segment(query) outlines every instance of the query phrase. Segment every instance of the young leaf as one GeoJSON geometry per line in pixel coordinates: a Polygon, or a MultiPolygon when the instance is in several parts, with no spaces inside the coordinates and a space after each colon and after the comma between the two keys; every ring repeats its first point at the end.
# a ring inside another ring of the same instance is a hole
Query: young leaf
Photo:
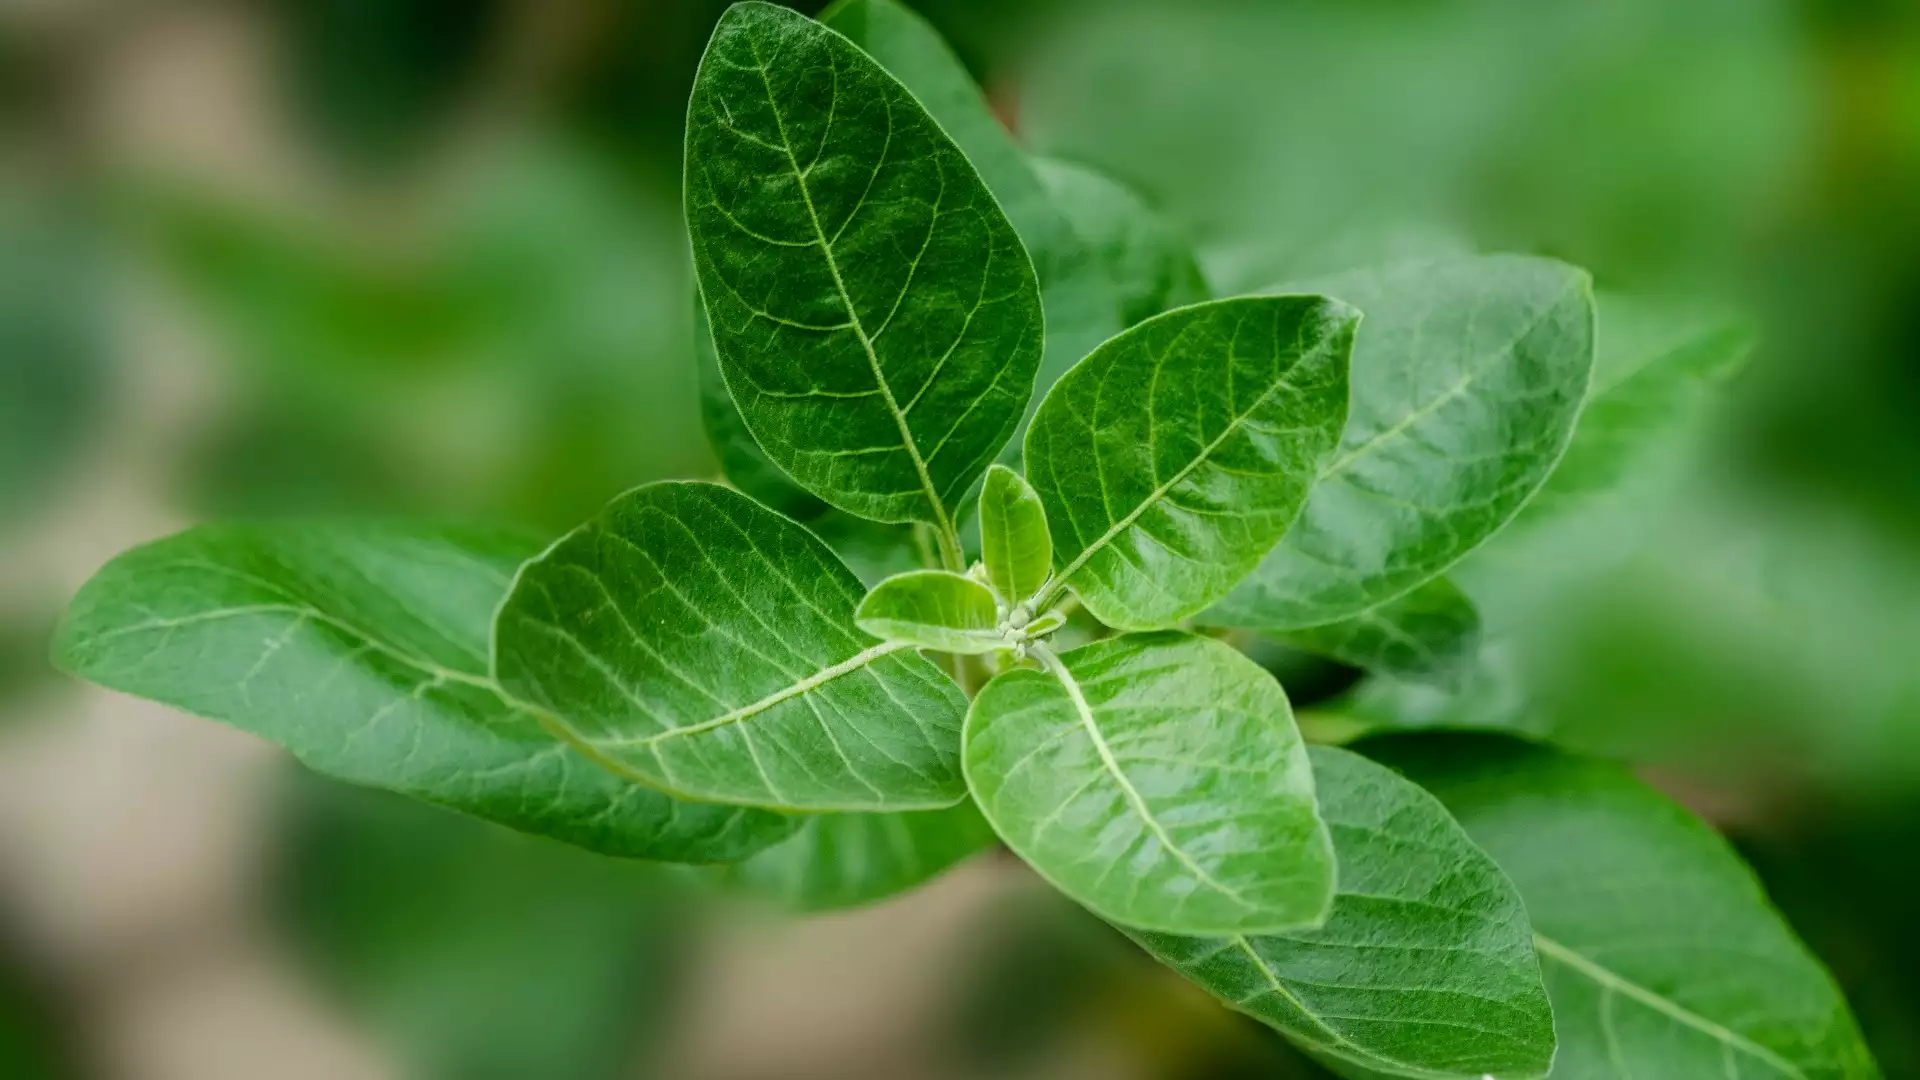
{"type": "Polygon", "coordinates": [[[1511,876],[1525,900],[1555,1011],[1560,1047],[1552,1076],[1564,1080],[1601,1076],[1657,1080],[1739,1077],[1791,1080],[1869,1080],[1880,1075],[1835,984],[1773,909],[1756,880],[1725,842],[1697,819],[1618,767],[1500,738],[1453,736],[1388,739],[1367,747],[1439,796],[1472,837],[1511,876]]]}
{"type": "Polygon", "coordinates": [[[694,302],[694,347],[699,383],[702,425],[727,480],[760,503],[791,517],[802,520],[818,516],[825,507],[821,501],[797,485],[768,458],[747,428],[722,376],[705,308],[696,295],[694,302]]]}
{"type": "Polygon", "coordinates": [[[1026,473],[1045,505],[1060,570],[1049,593],[1070,585],[1091,613],[1111,627],[1149,629],[1171,625],[1225,596],[1287,530],[1339,437],[1347,402],[1347,362],[1359,313],[1336,300],[1298,296],[1228,299],[1176,310],[1149,320],[1107,342],[1060,380],[1044,400],[1026,437],[1026,473]]]}
{"type": "Polygon", "coordinates": [[[1294,527],[1245,581],[1207,617],[1211,623],[1283,629],[1335,623],[1397,598],[1446,570],[1508,521],[1548,476],[1566,445],[1588,385],[1593,353],[1593,319],[1589,280],[1582,271],[1550,260],[1511,256],[1477,256],[1358,271],[1311,283],[1310,287],[1353,303],[1368,317],[1354,356],[1352,413],[1338,454],[1325,470],[1294,527]]]}
{"type": "Polygon", "coordinates": [[[717,868],[713,873],[720,883],[759,896],[790,912],[805,913],[845,909],[882,901],[918,886],[993,845],[995,836],[970,799],[942,811],[882,814],[828,814],[808,816],[795,836],[738,864],[717,868]]]}
{"type": "Polygon", "coordinates": [[[861,602],[854,617],[860,628],[887,641],[908,643],[916,647],[957,654],[981,654],[1008,647],[998,630],[999,619],[995,597],[988,587],[965,575],[937,570],[919,570],[896,575],[881,581],[861,602]]]}
{"type": "Polygon", "coordinates": [[[685,198],[695,266],[726,382],[760,446],[797,484],[843,510],[880,521],[924,520],[950,533],[953,506],[1014,431],[1030,396],[1042,346],[1042,316],[1034,272],[1016,233],[963,154],[903,86],[842,36],[788,9],[742,2],[722,16],[695,79],[687,123],[685,198]]]}
{"type": "Polygon", "coordinates": [[[1046,582],[1052,566],[1052,544],[1044,509],[1037,493],[1019,474],[997,463],[989,468],[980,499],[982,557],[993,587],[1009,606],[1032,598],[1046,582]]]}
{"type": "Polygon", "coordinates": [[[941,808],[962,798],[957,735],[966,701],[952,683],[904,642],[873,643],[854,624],[854,609],[865,591],[852,573],[812,533],[728,488],[701,482],[662,482],[631,491],[523,567],[495,621],[495,678],[601,763],[633,779],[704,800],[810,811],[941,808]]]}
{"type": "Polygon", "coordinates": [[[791,833],[797,823],[780,815],[677,801],[606,772],[550,735],[531,714],[505,700],[487,677],[488,623],[516,566],[537,547],[516,535],[472,529],[305,523],[296,525],[204,526],[131,550],[109,563],[76,596],[54,643],[56,663],[79,677],[244,729],[284,746],[311,769],[354,783],[392,790],[503,824],[611,854],[669,861],[721,862],[739,859],[791,833]]]}
{"type": "Polygon", "coordinates": [[[1546,1076],[1555,1051],[1553,1017],[1519,893],[1489,856],[1476,847],[1435,798],[1386,768],[1334,747],[1314,747],[1310,751],[1322,813],[1330,828],[1339,869],[1338,891],[1324,927],[1278,935],[1199,938],[1132,932],[1146,950],[1222,999],[1282,1032],[1305,1049],[1354,1077],[1519,1078],[1546,1076]]]}
{"type": "Polygon", "coordinates": [[[1449,580],[1439,577],[1392,601],[1340,622],[1278,633],[1276,638],[1303,650],[1322,655],[1356,667],[1419,681],[1446,681],[1458,674],[1475,655],[1480,643],[1480,619],[1471,599],[1449,580]]]}
{"type": "Polygon", "coordinates": [[[1201,302],[1209,298],[1208,286],[1188,244],[1168,222],[1125,185],[1091,168],[1057,159],[1037,158],[1034,164],[1057,205],[1068,215],[1082,239],[1089,244],[1115,286],[1123,326],[1131,326],[1171,308],[1201,302]]]}
{"type": "Polygon", "coordinates": [[[1689,444],[1720,384],[1743,363],[1755,340],[1751,327],[1732,317],[1602,293],[1597,299],[1601,330],[1592,387],[1565,456],[1540,491],[1504,530],[1457,567],[1463,586],[1490,608],[1498,623],[1509,626],[1571,579],[1604,571],[1636,547],[1680,474],[1689,444]]]}
{"type": "Polygon", "coordinates": [[[998,834],[1045,878],[1092,911],[1122,926],[1188,934],[1268,933],[1320,922],[1333,891],[1333,857],[1327,831],[1315,807],[1313,775],[1284,693],[1270,675],[1235,650],[1211,639],[1171,632],[1104,640],[1057,657],[1037,649],[1047,670],[1017,669],[994,678],[975,700],[965,728],[964,768],[976,799],[998,834]]]}
{"type": "Polygon", "coordinates": [[[958,57],[925,19],[896,0],[838,0],[818,17],[824,24],[845,35],[904,84],[962,150],[1003,209],[1033,260],[1044,310],[1046,338],[1038,385],[1043,390],[1097,345],[1124,328],[1114,284],[1099,258],[1044,182],[1034,160],[1015,143],[958,57]]]}

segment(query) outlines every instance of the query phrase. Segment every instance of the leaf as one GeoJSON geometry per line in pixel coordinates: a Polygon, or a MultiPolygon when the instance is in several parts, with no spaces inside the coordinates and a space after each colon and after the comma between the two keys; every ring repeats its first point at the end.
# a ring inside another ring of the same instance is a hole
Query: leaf
{"type": "Polygon", "coordinates": [[[1475,657],[1480,643],[1480,619],[1471,599],[1448,579],[1437,578],[1394,600],[1337,623],[1288,631],[1274,636],[1290,645],[1367,670],[1380,671],[1416,681],[1449,681],[1475,657]]]}
{"type": "Polygon", "coordinates": [[[1168,221],[1120,182],[1091,168],[1062,160],[1040,157],[1034,163],[1049,193],[1105,268],[1116,289],[1122,326],[1131,326],[1171,308],[1206,301],[1210,296],[1207,284],[1189,246],[1168,221]]]}
{"type": "Polygon", "coordinates": [[[1511,1078],[1546,1076],[1555,1048],[1553,1020],[1520,894],[1488,855],[1476,847],[1435,798],[1390,770],[1335,747],[1310,749],[1322,814],[1330,827],[1339,868],[1339,887],[1325,926],[1281,935],[1198,938],[1139,933],[1131,935],[1149,952],[1230,1004],[1275,1028],[1304,1048],[1353,1076],[1511,1078]]]}
{"type": "Polygon", "coordinates": [[[1383,672],[1366,677],[1353,690],[1327,707],[1328,711],[1368,731],[1397,730],[1496,730],[1544,738],[1552,724],[1529,692],[1522,658],[1516,655],[1511,639],[1486,643],[1470,661],[1444,682],[1414,680],[1383,672]]]}
{"type": "Polygon", "coordinates": [[[311,769],[354,783],[396,791],[522,830],[550,836],[604,853],[669,861],[709,862],[739,859],[789,834],[797,824],[778,815],[681,802],[607,773],[557,740],[528,712],[504,700],[487,675],[487,626],[516,566],[536,547],[517,535],[487,530],[381,524],[206,525],[129,551],[110,562],[77,594],[55,639],[55,662],[78,677],[237,727],[284,746],[311,769]]]}
{"type": "Polygon", "coordinates": [[[966,158],[905,88],[842,36],[785,8],[745,2],[728,9],[714,33],[693,87],[686,142],[686,206],[695,266],[727,385],[761,447],[797,484],[843,510],[880,521],[924,520],[950,533],[953,507],[1011,435],[1027,404],[1042,348],[1042,313],[1033,269],[1014,230],[966,158]]]}
{"type": "Polygon", "coordinates": [[[951,806],[965,793],[958,762],[958,734],[965,702],[957,687],[904,642],[874,643],[854,625],[854,610],[865,591],[852,573],[812,533],[728,488],[701,482],[661,482],[633,490],[523,567],[496,620],[495,675],[510,694],[530,704],[597,761],[633,779],[697,799],[807,811],[929,809],[951,806]]]}
{"type": "Polygon", "coordinates": [[[1042,390],[1104,340],[1123,329],[1120,300],[1106,268],[1045,183],[1036,162],[1015,143],[964,66],[935,29],[910,8],[893,0],[839,0],[820,15],[821,22],[845,35],[904,84],[962,150],[996,198],[1032,258],[1040,289],[1045,319],[1045,346],[1038,384],[1042,390]]]}
{"type": "Polygon", "coordinates": [[[758,896],[790,912],[807,913],[852,908],[884,900],[919,886],[995,843],[995,835],[970,799],[942,811],[882,814],[830,814],[809,816],[796,836],[741,863],[714,869],[714,878],[726,885],[758,896]]]}
{"type": "Polygon", "coordinates": [[[1457,568],[1463,586],[1495,612],[1501,625],[1511,627],[1570,581],[1598,574],[1618,564],[1643,541],[1680,478],[1691,444],[1722,382],[1743,364],[1754,343],[1754,331],[1740,320],[1709,311],[1677,307],[1603,293],[1597,299],[1601,330],[1592,387],[1566,454],[1543,487],[1509,525],[1457,568]]]}
{"type": "Polygon", "coordinates": [[[979,502],[983,561],[994,589],[1010,607],[1034,597],[1050,575],[1052,562],[1052,544],[1044,509],[1037,492],[1017,473],[997,463],[989,468],[979,502]]]}
{"type": "Polygon", "coordinates": [[[816,517],[826,508],[821,501],[798,486],[767,457],[746,426],[723,378],[704,306],[695,297],[695,357],[699,378],[700,404],[703,427],[727,480],[760,503],[797,520],[816,517]]]}
{"type": "Polygon", "coordinates": [[[862,599],[854,618],[861,629],[885,640],[956,654],[983,654],[1008,647],[998,629],[999,617],[993,591],[969,576],[938,570],[918,570],[896,575],[879,583],[862,599]]]}
{"type": "Polygon", "coordinates": [[[1616,766],[1500,738],[1450,736],[1384,740],[1368,748],[1433,792],[1514,881],[1526,901],[1556,1017],[1560,1046],[1552,1076],[1559,1080],[1594,1077],[1675,1080],[1715,1077],[1779,1080],[1866,1080],[1880,1075],[1842,998],[1831,979],[1773,909],[1755,878],[1726,843],[1699,820],[1616,766]]]}
{"type": "Polygon", "coordinates": [[[1317,923],[1324,917],[1333,891],[1333,857],[1326,829],[1315,807],[1313,776],[1284,693],[1270,675],[1232,648],[1211,639],[1171,632],[1103,640],[1058,657],[1038,648],[1047,670],[1019,669],[1000,675],[982,689],[967,717],[964,756],[968,780],[983,812],[1007,844],[1056,887],[1097,914],[1123,926],[1175,933],[1262,933],[1317,923]]]}
{"type": "Polygon", "coordinates": [[[1478,256],[1384,267],[1335,276],[1306,286],[1357,305],[1368,317],[1354,354],[1352,412],[1338,454],[1326,468],[1298,521],[1253,574],[1206,618],[1212,624],[1282,629],[1325,625],[1389,602],[1445,571],[1509,520],[1551,472],[1566,445],[1588,385],[1593,347],[1591,288],[1584,272],[1550,260],[1513,256],[1478,256]]]}
{"type": "Polygon", "coordinates": [[[1046,507],[1059,570],[1049,594],[1066,584],[1104,624],[1123,629],[1151,629],[1176,623],[1226,595],[1287,530],[1334,445],[1345,417],[1347,361],[1359,313],[1336,301],[1304,296],[1228,299],[1176,310],[1149,320],[1102,345],[1056,384],[1041,406],[1026,439],[1026,473],[1046,507]]]}

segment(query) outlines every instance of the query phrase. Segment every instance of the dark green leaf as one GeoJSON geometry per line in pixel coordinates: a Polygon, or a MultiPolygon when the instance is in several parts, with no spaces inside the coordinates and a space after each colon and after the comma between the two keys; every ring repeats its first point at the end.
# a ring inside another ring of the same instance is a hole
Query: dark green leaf
{"type": "Polygon", "coordinates": [[[866,590],[824,544],[805,529],[728,488],[700,482],[663,482],[630,491],[523,568],[496,621],[495,674],[507,692],[529,703],[607,767],[663,789],[706,800],[804,810],[930,809],[950,806],[965,794],[958,761],[958,732],[966,702],[952,682],[904,643],[875,643],[854,625],[854,609],[866,590]]]}
{"type": "Polygon", "coordinates": [[[970,799],[947,810],[884,814],[830,814],[809,816],[796,836],[741,863],[714,870],[717,879],[796,913],[838,910],[881,901],[922,884],[995,843],[994,834],[970,799]]]}
{"type": "Polygon", "coordinates": [[[1020,475],[999,464],[990,467],[980,496],[980,517],[983,560],[989,579],[1003,601],[1011,606],[1033,598],[1046,581],[1052,569],[1052,543],[1043,506],[1037,493],[1020,475]]]}
{"type": "Polygon", "coordinates": [[[1207,300],[1210,294],[1203,275],[1186,240],[1165,219],[1128,188],[1112,178],[1085,166],[1055,159],[1039,158],[1034,163],[1050,194],[1105,269],[1116,290],[1122,326],[1131,326],[1168,309],[1207,300]]]}
{"type": "Polygon", "coordinates": [[[1588,385],[1593,353],[1593,319],[1589,280],[1582,271],[1550,260],[1512,256],[1477,256],[1358,271],[1308,283],[1308,287],[1354,303],[1368,317],[1354,353],[1352,413],[1337,457],[1327,466],[1298,522],[1255,572],[1207,618],[1220,624],[1284,629],[1333,623],[1393,600],[1446,570],[1506,523],[1546,479],[1565,448],[1588,385]]]}
{"type": "Polygon", "coordinates": [[[695,298],[695,359],[698,368],[702,424],[726,479],[759,502],[788,516],[804,519],[816,516],[826,507],[819,499],[802,489],[766,456],[747,428],[724,380],[703,304],[695,298]]]}
{"type": "Polygon", "coordinates": [[[1358,667],[1422,681],[1449,680],[1474,658],[1480,643],[1480,619],[1471,599],[1448,579],[1437,578],[1390,602],[1368,610],[1341,622],[1289,631],[1275,635],[1287,644],[1358,667]]]}
{"type": "Polygon", "coordinates": [[[1049,594],[1069,585],[1100,621],[1125,630],[1171,626],[1226,595],[1288,529],[1335,444],[1346,414],[1348,358],[1359,313],[1335,300],[1303,296],[1239,298],[1184,308],[1153,318],[1104,344],[1056,384],[1037,413],[1026,440],[1027,475],[1046,506],[1060,571],[1049,594]]]}
{"type": "Polygon", "coordinates": [[[758,2],[731,7],[716,28],[692,91],[686,147],[686,204],[695,265],[726,382],[762,449],[801,486],[848,512],[883,521],[920,520],[950,531],[953,507],[1010,436],[1026,407],[1041,354],[1043,320],[1034,272],[1017,235],[965,156],[903,86],[842,36],[789,10],[758,2]]]}
{"type": "Polygon", "coordinates": [[[1014,142],[957,56],[921,16],[895,0],[840,0],[820,15],[821,21],[848,37],[904,84],[962,150],[996,198],[1033,259],[1044,307],[1046,338],[1039,385],[1043,390],[1097,345],[1124,328],[1114,284],[1100,260],[1044,182],[1035,162],[1014,142]]]}
{"type": "Polygon", "coordinates": [[[917,570],[891,577],[877,584],[860,603],[855,616],[858,627],[886,641],[904,642],[917,647],[958,654],[982,654],[1005,648],[1008,644],[998,630],[999,616],[993,591],[969,576],[938,570],[917,570]]]}
{"type": "Polygon", "coordinates": [[[82,678],[238,727],[283,745],[314,770],[352,782],[387,789],[610,854],[676,861],[732,861],[788,835],[796,824],[778,815],[681,802],[612,775],[557,740],[529,713],[503,699],[487,675],[487,627],[515,568],[536,546],[516,535],[481,530],[368,524],[205,526],[132,550],[109,563],[76,596],[55,641],[56,663],[82,678]]]}
{"type": "Polygon", "coordinates": [[[1174,933],[1263,933],[1319,923],[1333,892],[1333,855],[1325,826],[1315,807],[1312,771],[1283,691],[1258,665],[1219,641],[1184,634],[1160,633],[1100,641],[1058,657],[1037,649],[1048,670],[1018,669],[999,676],[983,689],[967,717],[965,756],[968,779],[981,808],[1000,836],[1047,880],[1099,915],[1124,926],[1174,933]]]}
{"type": "Polygon", "coordinates": [[[1435,793],[1518,886],[1527,906],[1553,1003],[1560,1046],[1552,1076],[1557,1079],[1697,1080],[1708,1077],[1784,1080],[1870,1080],[1880,1075],[1835,984],[1774,910],[1751,873],[1713,830],[1618,767],[1504,739],[1455,737],[1389,740],[1367,747],[1435,793]]]}
{"type": "Polygon", "coordinates": [[[1564,458],[1538,493],[1504,530],[1457,568],[1462,584],[1508,627],[1575,578],[1595,575],[1617,564],[1642,541],[1680,477],[1688,450],[1721,383],[1743,363],[1755,340],[1751,328],[1739,320],[1716,313],[1603,294],[1597,298],[1600,332],[1592,388],[1564,458]]]}
{"type": "Polygon", "coordinates": [[[1150,952],[1230,1004],[1251,1014],[1349,1075],[1474,1080],[1489,1074],[1505,1078],[1544,1077],[1555,1053],[1553,1018],[1519,893],[1489,856],[1477,848],[1434,797],[1387,769],[1335,747],[1315,747],[1310,751],[1321,808],[1331,832],[1339,867],[1339,888],[1326,924],[1318,929],[1255,937],[1195,938],[1138,933],[1132,936],[1150,952]]]}

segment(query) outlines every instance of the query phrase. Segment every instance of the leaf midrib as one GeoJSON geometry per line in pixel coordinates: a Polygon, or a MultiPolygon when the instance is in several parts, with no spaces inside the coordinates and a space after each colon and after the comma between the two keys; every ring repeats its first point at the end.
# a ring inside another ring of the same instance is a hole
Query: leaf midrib
{"type": "MultiPolygon", "coordinates": [[[[769,107],[780,135],[781,143],[836,290],[849,316],[851,328],[859,340],[882,397],[898,429],[934,515],[944,552],[954,532],[953,525],[904,414],[901,410],[885,375],[872,340],[866,331],[845,283],[807,184],[806,173],[799,166],[763,60],[755,43],[749,38],[748,47],[757,65],[756,69],[767,95],[769,107]]],[[[882,147],[879,167],[883,168],[892,133],[892,101],[887,100],[888,140],[882,147]]],[[[860,210],[857,204],[847,220],[860,210]]],[[[828,132],[822,136],[822,151],[824,147],[828,132]]]]}
{"type": "Polygon", "coordinates": [[[1714,1039],[1759,1060],[1796,1080],[1809,1080],[1806,1072],[1769,1049],[1723,1026],[1693,1012],[1673,1001],[1626,978],[1551,938],[1537,932],[1533,936],[1534,943],[1541,956],[1562,964],[1601,986],[1603,990],[1626,996],[1714,1039]]]}

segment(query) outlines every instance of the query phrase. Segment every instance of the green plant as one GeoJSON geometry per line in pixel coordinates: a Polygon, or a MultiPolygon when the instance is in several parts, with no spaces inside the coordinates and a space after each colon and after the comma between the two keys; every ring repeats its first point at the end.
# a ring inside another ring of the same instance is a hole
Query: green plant
{"type": "Polygon", "coordinates": [[[1569,573],[1565,533],[1622,520],[1747,340],[1735,323],[1632,309],[1631,332],[1596,361],[1596,305],[1585,273],[1545,258],[1458,254],[1291,281],[1259,295],[1207,300],[1192,258],[1134,195],[1083,168],[1029,158],[1000,130],[938,37],[890,0],[844,0],[816,22],[763,3],[738,4],[722,18],[695,84],[687,126],[686,209],[705,322],[705,420],[735,487],[678,481],[637,488],[552,546],[502,531],[364,523],[200,527],[120,556],[76,597],[55,647],[70,672],[266,735],[317,770],[619,856],[717,866],[710,876],[810,910],[868,902],[916,885],[998,838],[1062,891],[1204,987],[1274,1027],[1343,1076],[1856,1078],[1877,1075],[1843,1000],[1717,835],[1617,767],[1500,735],[1399,734],[1393,729],[1499,725],[1495,639],[1520,603],[1501,589],[1530,563],[1569,573]],[[1379,733],[1353,749],[1307,744],[1279,682],[1234,646],[1259,636],[1374,673],[1317,731],[1379,733]],[[1483,628],[1478,597],[1495,596],[1502,621],[1483,628]]]}

